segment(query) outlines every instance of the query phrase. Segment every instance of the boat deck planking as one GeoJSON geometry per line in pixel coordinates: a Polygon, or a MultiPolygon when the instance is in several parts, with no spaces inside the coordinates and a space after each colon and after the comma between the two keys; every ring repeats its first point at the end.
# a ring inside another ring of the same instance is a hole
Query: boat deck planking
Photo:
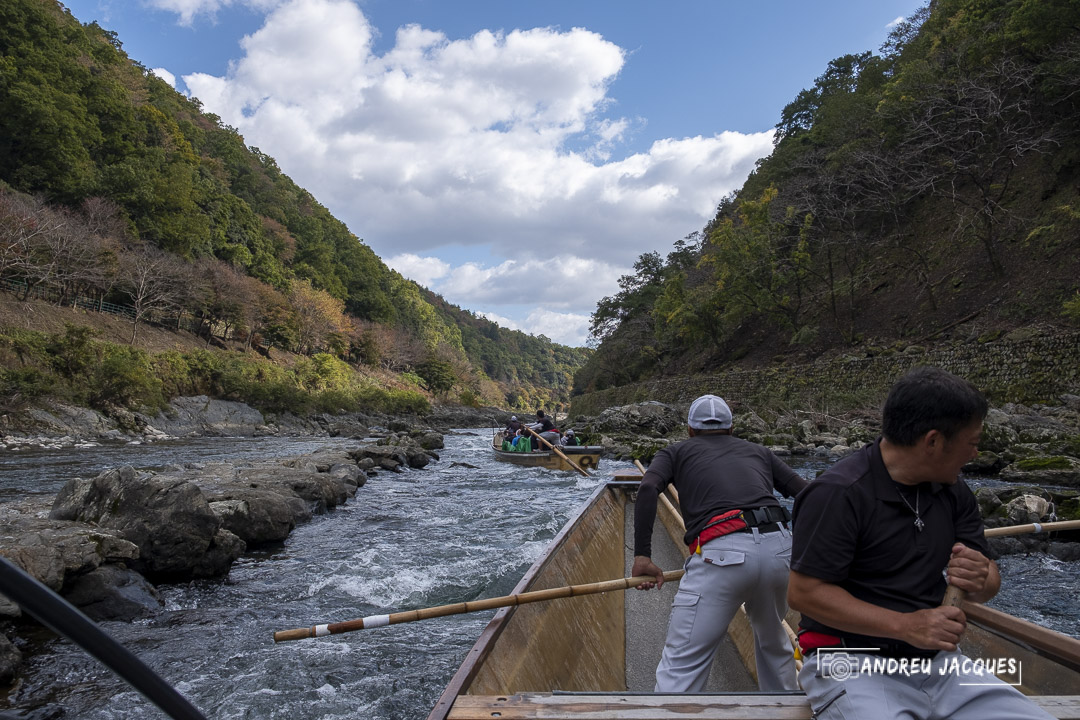
{"type": "MultiPolygon", "coordinates": [[[[601,720],[731,720],[811,720],[812,714],[804,694],[691,695],[635,694],[583,694],[565,695],[545,693],[523,693],[514,695],[492,696],[465,695],[457,699],[448,720],[601,720]]],[[[1050,715],[1061,720],[1080,720],[1080,696],[1040,696],[1031,698],[1050,715]]]]}

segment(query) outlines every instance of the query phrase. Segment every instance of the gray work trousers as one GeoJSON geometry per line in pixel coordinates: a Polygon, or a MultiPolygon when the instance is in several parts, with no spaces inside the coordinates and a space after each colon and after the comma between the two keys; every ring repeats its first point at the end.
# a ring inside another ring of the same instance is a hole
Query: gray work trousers
{"type": "Polygon", "coordinates": [[[785,529],[761,535],[737,532],[714,539],[703,546],[701,554],[692,554],[684,565],[685,572],[674,600],[663,654],[656,671],[655,692],[704,692],[715,653],[740,605],[744,604],[753,629],[759,690],[771,692],[797,690],[795,665],[791,643],[782,623],[787,611],[786,598],[791,548],[791,534],[785,529]]]}
{"type": "Polygon", "coordinates": [[[848,650],[818,650],[805,659],[799,678],[816,720],[852,720],[856,718],[872,718],[876,720],[1049,720],[1053,717],[1030,701],[1016,689],[976,666],[960,652],[940,652],[930,660],[915,660],[913,665],[900,669],[883,665],[886,661],[875,653],[861,653],[848,650]]]}

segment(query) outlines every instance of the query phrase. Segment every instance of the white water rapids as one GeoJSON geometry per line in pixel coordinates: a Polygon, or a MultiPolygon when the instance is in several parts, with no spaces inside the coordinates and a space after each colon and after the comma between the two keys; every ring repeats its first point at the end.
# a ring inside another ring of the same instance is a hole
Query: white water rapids
{"type": "MultiPolygon", "coordinates": [[[[424,718],[494,611],[428,620],[319,639],[273,644],[273,631],[506,594],[603,477],[632,464],[604,459],[597,478],[494,462],[489,451],[490,430],[478,429],[447,433],[440,460],[424,470],[376,474],[346,505],[297,528],[283,545],[249,554],[236,563],[227,578],[160,587],[168,607],[152,619],[134,623],[106,622],[102,626],[152,666],[210,718],[303,720],[339,718],[385,720],[424,718]],[[451,466],[455,461],[479,467],[451,466]]],[[[327,444],[351,446],[357,443],[342,439],[222,438],[138,446],[32,451],[0,455],[0,502],[39,493],[54,494],[69,477],[91,477],[101,470],[127,464],[145,468],[182,462],[297,455],[327,444]]],[[[37,653],[25,662],[22,682],[0,704],[20,711],[19,717],[106,720],[164,717],[154,707],[79,649],[42,631],[30,639],[37,653]]],[[[1074,588],[1080,576],[1078,565],[1040,556],[1003,558],[1005,589],[994,606],[1080,637],[1074,588]]],[[[793,459],[791,464],[811,478],[823,463],[793,459]]]]}

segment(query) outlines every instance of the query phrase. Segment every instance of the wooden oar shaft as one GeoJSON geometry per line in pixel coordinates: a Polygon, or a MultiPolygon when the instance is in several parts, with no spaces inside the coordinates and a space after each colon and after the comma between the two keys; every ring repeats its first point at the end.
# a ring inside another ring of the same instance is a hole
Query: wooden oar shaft
{"type": "MultiPolygon", "coordinates": [[[[1047,532],[1074,529],[1080,529],[1080,520],[1034,523],[986,529],[983,534],[987,537],[998,537],[1032,533],[1047,532]]],[[[942,601],[942,606],[960,607],[965,599],[966,593],[953,585],[949,585],[942,601]]]]}
{"type": "MultiPolygon", "coordinates": [[[[569,597],[574,597],[605,592],[625,590],[647,582],[655,582],[655,576],[637,576],[581,585],[561,587],[487,599],[433,607],[316,626],[275,632],[273,636],[276,642],[324,636],[457,614],[467,613],[569,597]]],[[[683,574],[682,570],[664,572],[665,581],[679,580],[683,574]]]]}
{"type": "Polygon", "coordinates": [[[1071,520],[1069,521],[1061,521],[1042,523],[1035,523],[994,528],[986,529],[984,533],[986,537],[995,537],[1024,534],[1029,533],[1048,532],[1073,529],[1080,529],[1080,520],[1071,520]]]}
{"type": "Polygon", "coordinates": [[[590,477],[589,473],[582,469],[578,464],[573,461],[563,452],[549,442],[533,429],[526,426],[526,429],[561,458],[572,466],[576,470],[584,476],[586,477],[590,477]]]}

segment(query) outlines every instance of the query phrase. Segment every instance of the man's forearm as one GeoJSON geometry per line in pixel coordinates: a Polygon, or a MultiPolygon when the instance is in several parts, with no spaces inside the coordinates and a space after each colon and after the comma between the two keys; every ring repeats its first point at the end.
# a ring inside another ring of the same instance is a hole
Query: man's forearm
{"type": "Polygon", "coordinates": [[[898,638],[902,614],[858,599],[837,585],[820,581],[815,578],[793,572],[789,581],[788,602],[791,608],[807,615],[817,621],[838,630],[860,635],[898,638]]]}
{"type": "Polygon", "coordinates": [[[650,556],[652,532],[656,514],[658,495],[658,490],[653,484],[643,481],[639,487],[637,499],[635,504],[634,521],[635,525],[634,540],[634,550],[635,556],[650,556]]]}

